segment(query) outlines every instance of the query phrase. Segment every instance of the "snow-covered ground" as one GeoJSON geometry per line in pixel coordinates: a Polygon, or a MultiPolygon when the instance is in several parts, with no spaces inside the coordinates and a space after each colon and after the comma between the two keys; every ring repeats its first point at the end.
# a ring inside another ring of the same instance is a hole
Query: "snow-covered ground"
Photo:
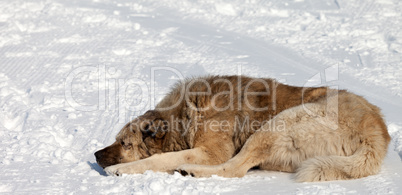
{"type": "Polygon", "coordinates": [[[232,193],[319,194],[402,194],[401,180],[402,126],[402,0],[245,0],[206,0],[202,1],[186,0],[118,0],[74,0],[70,1],[54,0],[14,0],[0,2],[0,193],[31,194],[102,194],[106,193],[139,194],[189,194],[232,193]],[[108,177],[96,163],[92,153],[112,143],[116,134],[124,124],[134,117],[153,107],[177,80],[186,77],[207,74],[240,74],[259,77],[270,77],[294,85],[329,85],[333,87],[344,88],[364,96],[383,110],[392,140],[387,158],[380,174],[356,180],[315,183],[295,183],[292,174],[253,170],[243,178],[228,179],[217,177],[197,179],[173,174],[147,172],[141,175],[128,175],[121,177],[108,177]]]}

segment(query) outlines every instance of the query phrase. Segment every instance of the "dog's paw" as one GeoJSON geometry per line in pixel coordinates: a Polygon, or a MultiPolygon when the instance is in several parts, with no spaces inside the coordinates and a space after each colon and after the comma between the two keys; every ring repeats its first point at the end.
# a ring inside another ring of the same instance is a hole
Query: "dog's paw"
{"type": "Polygon", "coordinates": [[[137,162],[132,162],[119,164],[107,167],[103,170],[109,175],[120,176],[122,176],[122,174],[141,174],[145,172],[147,170],[152,170],[150,169],[149,168],[149,162],[145,161],[135,161],[137,162]]]}
{"type": "Polygon", "coordinates": [[[202,165],[190,164],[186,164],[178,167],[175,171],[180,173],[181,175],[185,176],[190,175],[190,176],[199,178],[200,177],[210,177],[213,175],[215,175],[223,177],[230,177],[228,178],[235,177],[242,177],[246,174],[247,170],[229,169],[231,168],[226,167],[223,165],[202,165]]]}
{"type": "Polygon", "coordinates": [[[208,177],[211,175],[203,173],[203,167],[205,167],[201,165],[185,164],[187,165],[182,165],[178,167],[178,168],[174,171],[179,173],[183,176],[200,177],[208,177]]]}
{"type": "Polygon", "coordinates": [[[179,173],[183,176],[185,176],[189,175],[193,177],[194,177],[196,176],[192,173],[191,172],[189,173],[185,170],[181,169],[177,169],[174,171],[179,173]]]}
{"type": "Polygon", "coordinates": [[[115,166],[110,166],[108,167],[107,167],[103,170],[105,171],[107,175],[114,176],[121,176],[121,174],[115,166]]]}
{"type": "Polygon", "coordinates": [[[105,168],[104,171],[108,174],[106,175],[115,176],[123,176],[121,175],[127,173],[126,168],[120,164],[118,164],[116,165],[110,166],[105,168]]]}

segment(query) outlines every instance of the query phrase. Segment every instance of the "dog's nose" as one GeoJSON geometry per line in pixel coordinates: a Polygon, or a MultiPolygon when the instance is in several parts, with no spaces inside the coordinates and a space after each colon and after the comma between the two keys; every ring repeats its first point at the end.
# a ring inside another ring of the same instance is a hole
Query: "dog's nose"
{"type": "Polygon", "coordinates": [[[95,156],[97,160],[102,158],[102,154],[101,151],[98,151],[94,153],[95,156]]]}

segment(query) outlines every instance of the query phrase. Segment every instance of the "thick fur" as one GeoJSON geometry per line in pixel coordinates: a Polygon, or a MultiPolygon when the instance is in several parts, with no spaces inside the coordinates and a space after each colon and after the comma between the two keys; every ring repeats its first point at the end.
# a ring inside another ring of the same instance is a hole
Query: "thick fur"
{"type": "Polygon", "coordinates": [[[260,169],[295,172],[295,179],[300,182],[311,181],[322,181],[359,178],[378,173],[386,153],[390,138],[379,109],[361,97],[343,90],[335,90],[324,87],[315,88],[295,87],[282,84],[270,79],[263,79],[240,76],[211,76],[189,79],[178,84],[171,91],[155,108],[127,124],[116,137],[116,142],[106,148],[95,153],[98,164],[103,167],[108,174],[115,175],[141,173],[147,170],[170,172],[176,170],[182,174],[197,177],[208,177],[212,175],[227,177],[243,177],[250,168],[258,166],[260,169]]]}

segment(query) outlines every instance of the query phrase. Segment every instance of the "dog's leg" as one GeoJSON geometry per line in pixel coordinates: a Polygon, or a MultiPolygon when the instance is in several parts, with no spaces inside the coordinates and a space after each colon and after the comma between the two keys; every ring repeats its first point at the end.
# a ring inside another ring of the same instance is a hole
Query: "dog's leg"
{"type": "Polygon", "coordinates": [[[195,148],[176,152],[167,152],[169,153],[156,154],[148,158],[142,160],[126,163],[119,164],[111,166],[105,168],[105,172],[110,175],[135,174],[139,174],[143,173],[147,170],[150,170],[158,172],[172,172],[176,169],[181,165],[186,164],[219,164],[224,162],[231,157],[232,154],[230,154],[225,157],[222,156],[218,157],[216,153],[223,153],[219,148],[208,148],[201,146],[195,148]]]}
{"type": "Polygon", "coordinates": [[[253,167],[262,163],[268,159],[271,153],[272,142],[274,144],[275,135],[267,132],[257,132],[249,138],[241,150],[236,156],[229,160],[225,163],[217,165],[201,165],[187,164],[181,166],[176,170],[184,175],[190,174],[189,175],[197,177],[209,177],[212,175],[216,175],[226,177],[241,177],[245,175],[249,169],[253,167]]]}
{"type": "Polygon", "coordinates": [[[201,159],[206,157],[205,153],[203,152],[201,148],[196,148],[175,152],[171,152],[159,154],[156,154],[148,158],[142,160],[126,163],[119,164],[111,166],[105,168],[105,172],[110,175],[133,174],[139,174],[143,173],[147,170],[151,170],[159,172],[165,172],[172,171],[180,165],[188,163],[195,163],[201,159]]]}

